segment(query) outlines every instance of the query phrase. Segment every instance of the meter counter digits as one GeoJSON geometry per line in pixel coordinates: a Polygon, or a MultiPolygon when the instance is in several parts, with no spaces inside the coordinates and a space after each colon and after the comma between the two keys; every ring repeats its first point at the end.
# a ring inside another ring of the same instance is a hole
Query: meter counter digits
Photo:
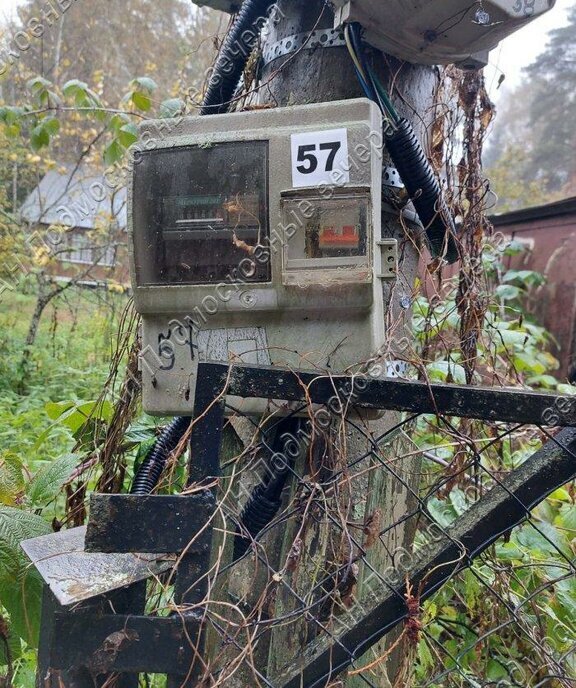
{"type": "MultiPolygon", "coordinates": [[[[386,341],[383,282],[396,279],[396,240],[381,237],[382,118],[377,106],[366,98],[350,101],[183,119],[164,137],[160,122],[145,122],[139,131],[148,144],[137,151],[130,196],[129,225],[135,307],[142,316],[142,355],[143,401],[146,412],[159,415],[190,415],[199,360],[230,361],[337,372],[352,370],[373,357],[386,341]]],[[[233,403],[247,413],[265,411],[264,402],[237,400],[233,403]]]]}

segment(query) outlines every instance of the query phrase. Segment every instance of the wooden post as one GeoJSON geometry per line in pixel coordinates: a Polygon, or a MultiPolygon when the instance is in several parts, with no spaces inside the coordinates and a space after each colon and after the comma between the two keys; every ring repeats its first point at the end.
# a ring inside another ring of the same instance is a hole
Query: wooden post
{"type": "MultiPolygon", "coordinates": [[[[265,66],[262,76],[261,100],[277,107],[349,99],[363,96],[346,47],[321,47],[313,49],[303,49],[287,57],[279,57],[265,66]]],[[[383,282],[386,324],[389,335],[389,358],[397,356],[398,342],[409,335],[412,303],[419,260],[419,251],[413,235],[409,236],[406,229],[419,230],[391,207],[382,207],[382,238],[397,239],[400,247],[398,280],[393,284],[383,282]]],[[[372,517],[378,520],[381,528],[396,522],[414,507],[414,496],[379,463],[389,455],[402,456],[402,448],[396,443],[371,461],[374,469],[354,479],[354,489],[339,498],[341,507],[351,519],[358,521],[372,517]]],[[[374,51],[373,60],[384,84],[394,83],[393,99],[400,113],[411,121],[423,144],[427,148],[426,134],[437,84],[437,71],[431,67],[411,65],[374,51]]],[[[334,18],[328,4],[322,0],[279,0],[276,23],[267,34],[264,50],[271,44],[291,36],[314,30],[333,29],[334,18]]],[[[304,597],[313,584],[314,571],[335,554],[334,524],[308,528],[302,548],[316,547],[319,551],[302,570],[285,574],[287,583],[304,597]]],[[[303,620],[301,625],[292,624],[273,632],[270,647],[268,669],[272,674],[281,666],[298,657],[301,644],[319,630],[303,620]]],[[[378,542],[370,551],[366,559],[376,568],[390,565],[390,553],[402,547],[410,548],[414,533],[410,524],[390,529],[384,542],[378,542]]],[[[325,444],[345,446],[348,460],[366,452],[368,444],[362,432],[340,426],[331,431],[341,436],[328,437],[325,444]]],[[[413,459],[394,464],[396,471],[408,487],[418,487],[419,462],[413,459]]],[[[284,613],[298,604],[293,595],[280,585],[277,594],[276,614],[284,613]]],[[[381,434],[399,422],[397,413],[387,413],[383,418],[369,424],[373,436],[381,434]]],[[[370,679],[382,686],[388,685],[388,677],[396,673],[390,662],[377,665],[370,679]]],[[[280,560],[286,560],[294,543],[298,528],[297,524],[286,530],[280,560]]],[[[369,576],[369,569],[360,568],[358,590],[361,596],[363,583],[369,576]]],[[[359,677],[347,680],[347,686],[365,686],[365,682],[359,677]]],[[[377,646],[369,653],[369,661],[380,654],[383,648],[377,646]]],[[[302,475],[305,471],[303,460],[297,468],[302,475]]],[[[390,164],[384,150],[384,165],[390,164]]],[[[362,532],[357,538],[362,542],[362,532]]]]}

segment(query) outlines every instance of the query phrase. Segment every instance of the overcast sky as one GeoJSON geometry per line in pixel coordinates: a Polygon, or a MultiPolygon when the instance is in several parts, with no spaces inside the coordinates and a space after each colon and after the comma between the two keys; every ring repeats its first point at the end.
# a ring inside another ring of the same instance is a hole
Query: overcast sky
{"type": "MultiPolygon", "coordinates": [[[[491,53],[491,66],[487,71],[487,80],[491,97],[497,101],[500,95],[519,83],[522,78],[522,68],[532,62],[545,46],[547,39],[547,33],[552,29],[566,24],[567,9],[576,3],[576,0],[557,0],[554,9],[545,15],[511,36],[491,53]],[[496,86],[500,75],[504,71],[506,78],[500,89],[496,90],[496,86]]],[[[23,0],[0,0],[0,12],[11,14],[23,0]]],[[[120,2],[123,0],[114,0],[120,2]]]]}

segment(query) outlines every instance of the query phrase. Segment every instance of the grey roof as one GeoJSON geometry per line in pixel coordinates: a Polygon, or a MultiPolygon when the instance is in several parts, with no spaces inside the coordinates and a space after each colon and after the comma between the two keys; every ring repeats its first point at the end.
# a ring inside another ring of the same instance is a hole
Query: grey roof
{"type": "Polygon", "coordinates": [[[80,167],[67,167],[65,172],[54,170],[49,171],[24,202],[20,210],[20,215],[23,220],[35,224],[60,224],[93,230],[99,221],[115,219],[121,229],[126,228],[126,187],[113,188],[103,175],[97,175],[80,167]]]}
{"type": "Polygon", "coordinates": [[[537,206],[532,206],[518,210],[514,210],[489,217],[495,226],[501,226],[521,222],[525,222],[539,220],[551,217],[576,214],[576,196],[572,196],[561,200],[537,206]]]}

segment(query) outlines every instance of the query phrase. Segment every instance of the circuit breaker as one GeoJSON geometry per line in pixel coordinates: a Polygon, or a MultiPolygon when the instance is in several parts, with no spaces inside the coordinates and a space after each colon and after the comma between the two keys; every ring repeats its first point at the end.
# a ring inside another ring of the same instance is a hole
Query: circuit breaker
{"type": "Polygon", "coordinates": [[[194,396],[198,360],[211,360],[280,365],[337,372],[356,369],[378,351],[385,340],[383,282],[396,278],[396,241],[381,238],[382,124],[379,108],[367,99],[183,119],[166,131],[166,121],[144,123],[140,129],[141,142],[134,152],[134,169],[130,200],[130,236],[135,306],[143,318],[143,353],[141,359],[145,410],[153,415],[189,415],[194,396]]]}

